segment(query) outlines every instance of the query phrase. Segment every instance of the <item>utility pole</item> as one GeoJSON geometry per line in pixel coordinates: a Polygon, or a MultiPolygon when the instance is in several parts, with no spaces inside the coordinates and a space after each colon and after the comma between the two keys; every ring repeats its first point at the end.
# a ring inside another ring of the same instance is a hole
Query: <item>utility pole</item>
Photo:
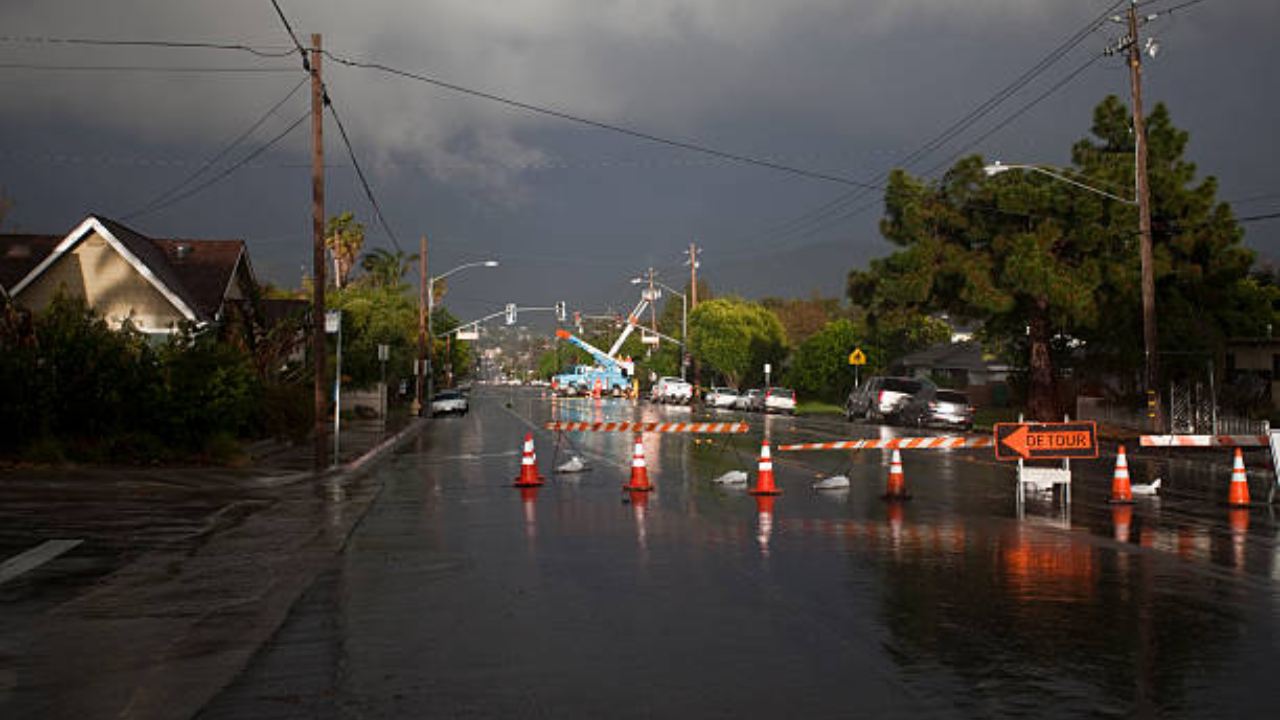
{"type": "Polygon", "coordinates": [[[1130,0],[1128,15],[1128,62],[1130,67],[1135,143],[1135,186],[1139,211],[1141,290],[1146,391],[1153,430],[1158,432],[1164,426],[1163,411],[1158,392],[1158,353],[1156,323],[1152,226],[1147,166],[1148,154],[1142,99],[1141,47],[1138,34],[1137,0],[1130,0]]]}
{"type": "MultiPolygon", "coordinates": [[[[697,272],[699,265],[697,255],[701,249],[691,242],[688,251],[689,258],[688,262],[691,272],[690,295],[690,311],[696,308],[698,287],[697,282],[697,272]]],[[[689,339],[686,333],[685,344],[686,342],[685,352],[689,354],[690,361],[693,366],[694,390],[695,398],[700,394],[700,371],[698,363],[692,360],[689,343],[689,339]]]]}
{"type": "Polygon", "coordinates": [[[426,353],[427,316],[426,312],[427,282],[427,239],[424,234],[421,238],[420,256],[420,282],[418,332],[418,350],[415,371],[416,376],[414,412],[415,417],[421,415],[423,406],[423,377],[426,353]]]}
{"type": "Polygon", "coordinates": [[[327,413],[327,398],[325,383],[327,351],[325,289],[326,282],[325,249],[324,170],[322,121],[325,96],[321,73],[321,34],[313,34],[310,56],[312,129],[313,299],[312,317],[313,331],[312,345],[314,368],[315,453],[314,466],[316,470],[324,469],[327,453],[327,438],[325,420],[327,413]]]}

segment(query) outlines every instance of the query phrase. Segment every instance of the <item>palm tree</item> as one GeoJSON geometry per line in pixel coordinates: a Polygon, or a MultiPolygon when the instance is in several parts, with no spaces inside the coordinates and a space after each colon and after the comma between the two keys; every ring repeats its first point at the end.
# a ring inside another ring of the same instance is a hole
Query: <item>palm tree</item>
{"type": "Polygon", "coordinates": [[[347,284],[348,277],[363,246],[365,237],[365,229],[363,224],[356,221],[350,211],[329,219],[326,229],[326,245],[332,255],[335,269],[334,284],[340,288],[347,284]]]}
{"type": "Polygon", "coordinates": [[[376,287],[397,287],[403,285],[403,279],[410,270],[412,264],[418,261],[418,255],[406,255],[403,251],[399,250],[392,252],[384,248],[377,248],[362,257],[361,266],[365,272],[369,283],[376,287]]]}

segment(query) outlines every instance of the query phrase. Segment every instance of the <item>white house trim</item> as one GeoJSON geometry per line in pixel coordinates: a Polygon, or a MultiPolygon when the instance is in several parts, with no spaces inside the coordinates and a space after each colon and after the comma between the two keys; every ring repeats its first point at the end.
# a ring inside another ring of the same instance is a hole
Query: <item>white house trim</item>
{"type": "Polygon", "coordinates": [[[50,255],[13,288],[11,295],[16,298],[22,291],[58,260],[77,245],[91,231],[95,231],[101,236],[188,320],[194,322],[199,321],[195,311],[154,274],[148,266],[132,253],[95,217],[90,216],[62,240],[50,255]]]}

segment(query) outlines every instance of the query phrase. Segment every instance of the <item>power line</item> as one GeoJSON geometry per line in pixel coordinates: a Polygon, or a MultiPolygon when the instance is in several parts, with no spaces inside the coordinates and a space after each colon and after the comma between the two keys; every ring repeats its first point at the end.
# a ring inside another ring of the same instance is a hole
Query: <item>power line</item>
{"type": "Polygon", "coordinates": [[[1021,107],[1002,121],[956,151],[943,162],[932,167],[924,174],[929,175],[949,164],[969,150],[1003,128],[1048,97],[1069,83],[1103,57],[1102,55],[1095,55],[1062,78],[1043,93],[1021,107]]]}
{"type": "Polygon", "coordinates": [[[303,69],[309,73],[311,72],[311,68],[309,58],[306,50],[298,39],[290,23],[279,4],[276,0],[270,0],[278,16],[285,28],[293,43],[295,49],[301,58],[303,69]]]}
{"type": "MultiPolygon", "coordinates": [[[[321,80],[320,90],[324,107],[328,108],[338,127],[341,137],[366,196],[372,206],[381,225],[397,251],[404,252],[396,235],[387,221],[384,214],[360,165],[345,127],[328,91],[328,85],[321,80]]],[[[307,51],[298,39],[292,26],[277,0],[270,0],[302,60],[304,70],[310,74],[312,70],[307,51]]],[[[322,51],[326,55],[330,54],[326,51],[322,51]]]]}
{"type": "Polygon", "coordinates": [[[333,104],[329,102],[327,106],[337,125],[344,144],[367,198],[374,209],[380,223],[397,250],[403,252],[396,235],[389,225],[360,165],[350,141],[344,125],[333,104]]]}
{"type": "Polygon", "coordinates": [[[179,202],[200,192],[218,182],[273,146],[289,134],[311,115],[308,110],[284,130],[243,158],[217,175],[181,194],[174,196],[164,203],[136,212],[122,218],[124,221],[134,217],[153,213],[179,202]]]}
{"type": "Polygon", "coordinates": [[[766,168],[795,175],[851,186],[881,191],[883,186],[843,177],[809,170],[739,154],[720,150],[689,142],[667,138],[649,133],[548,108],[451,83],[428,76],[391,67],[381,63],[357,61],[325,51],[325,55],[340,64],[363,69],[372,69],[527,111],[552,117],[669,146],[675,147],[732,161],[766,168]]]}
{"type": "Polygon", "coordinates": [[[1280,218],[1280,212],[1271,213],[1238,218],[1237,222],[1241,223],[1275,219],[1280,218]]]}
{"type": "MultiPolygon", "coordinates": [[[[1027,85],[1077,46],[1108,19],[1109,13],[1124,3],[1120,0],[1108,6],[1105,10],[1067,38],[1033,66],[998,91],[992,96],[904,158],[900,167],[910,167],[976,123],[1027,85]]],[[[865,191],[856,191],[827,202],[771,229],[759,233],[752,238],[774,240],[799,233],[807,237],[857,215],[880,201],[864,204],[827,222],[823,220],[867,196],[865,191]]],[[[885,172],[880,178],[888,178],[885,172]]]]}
{"type": "MultiPolygon", "coordinates": [[[[1160,9],[1156,12],[1159,14],[1171,14],[1176,11],[1181,9],[1201,3],[1207,0],[1188,0],[1179,4],[1166,8],[1160,9]]],[[[1160,2],[1165,0],[1148,0],[1145,2],[1139,3],[1136,7],[1143,7],[1160,2]]]]}
{"type": "MultiPolygon", "coordinates": [[[[928,175],[949,164],[969,150],[1003,128],[1060,89],[1100,59],[1102,55],[1096,55],[1065,76],[1047,90],[1026,103],[994,126],[953,153],[945,160],[926,171],[923,175],[928,175]]],[[[858,215],[880,203],[882,199],[876,198],[853,209],[826,220],[816,217],[809,220],[786,232],[775,235],[773,239],[788,238],[788,242],[776,242],[768,248],[763,248],[755,253],[765,255],[775,253],[781,248],[791,245],[796,240],[807,238],[858,215]]],[[[827,216],[840,210],[833,209],[822,214],[827,216]]],[[[1005,211],[992,208],[993,212],[1009,214],[1005,211]]],[[[841,203],[844,199],[837,199],[832,205],[841,203]]],[[[1027,217],[1043,217],[1028,213],[1027,217]]],[[[852,199],[864,196],[864,193],[852,199]]]]}
{"type": "Polygon", "coordinates": [[[0,43],[47,44],[61,44],[87,46],[126,47],[143,47],[177,49],[210,49],[249,52],[260,57],[274,58],[290,56],[294,50],[278,51],[236,43],[195,42],[159,40],[120,40],[88,38],[40,36],[0,36],[0,43]]]}
{"type": "Polygon", "coordinates": [[[251,125],[217,153],[180,182],[155,197],[143,206],[123,217],[124,220],[149,212],[153,207],[163,205],[170,197],[179,192],[206,171],[231,152],[260,127],[282,106],[295,95],[306,82],[305,77],[251,125]]]}
{"type": "Polygon", "coordinates": [[[273,73],[296,72],[295,68],[271,67],[260,68],[244,67],[177,67],[159,66],[107,65],[50,65],[19,63],[0,63],[0,69],[11,70],[101,72],[181,73],[205,74],[226,73],[273,73]]]}

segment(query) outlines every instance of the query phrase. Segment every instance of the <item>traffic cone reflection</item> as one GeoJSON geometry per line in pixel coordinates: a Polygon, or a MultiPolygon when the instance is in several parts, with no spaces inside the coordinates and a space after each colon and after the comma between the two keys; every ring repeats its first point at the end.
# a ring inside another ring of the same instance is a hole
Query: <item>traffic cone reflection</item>
{"type": "Polygon", "coordinates": [[[630,480],[629,484],[623,486],[625,490],[641,492],[651,491],[653,488],[649,481],[645,459],[642,435],[636,434],[630,480]]]}
{"type": "Polygon", "coordinates": [[[774,506],[777,499],[776,494],[767,495],[761,494],[755,497],[758,515],[757,539],[763,554],[767,555],[773,529],[774,506]]]}
{"type": "Polygon", "coordinates": [[[1241,449],[1235,448],[1234,461],[1228,496],[1228,505],[1236,507],[1247,507],[1250,502],[1247,474],[1244,467],[1241,449]]]}
{"type": "Polygon", "coordinates": [[[1245,555],[1250,517],[1250,512],[1248,508],[1235,507],[1228,510],[1229,522],[1231,530],[1233,557],[1234,564],[1238,568],[1244,568],[1245,555]]]}
{"type": "Polygon", "coordinates": [[[781,494],[781,490],[777,488],[775,482],[769,442],[766,438],[762,443],[761,454],[759,460],[757,484],[748,493],[754,495],[776,496],[781,494]]]}
{"type": "Polygon", "coordinates": [[[895,448],[892,455],[890,468],[885,493],[881,498],[889,501],[907,500],[911,497],[906,491],[904,474],[899,450],[895,448]]]}
{"type": "Polygon", "coordinates": [[[536,536],[536,500],[540,487],[536,486],[523,486],[518,489],[521,495],[526,534],[531,539],[536,536]]]}
{"type": "Polygon", "coordinates": [[[544,478],[538,474],[532,434],[528,433],[524,443],[520,474],[515,480],[514,486],[523,488],[544,485],[544,478]]]}
{"type": "Polygon", "coordinates": [[[1126,543],[1130,542],[1130,531],[1132,523],[1133,511],[1134,509],[1131,504],[1126,503],[1115,505],[1112,510],[1112,515],[1114,530],[1114,537],[1117,542],[1126,543]]]}
{"type": "Polygon", "coordinates": [[[1113,504],[1131,504],[1135,502],[1133,497],[1124,445],[1119,445],[1113,478],[1111,495],[1109,502],[1113,504]]]}

